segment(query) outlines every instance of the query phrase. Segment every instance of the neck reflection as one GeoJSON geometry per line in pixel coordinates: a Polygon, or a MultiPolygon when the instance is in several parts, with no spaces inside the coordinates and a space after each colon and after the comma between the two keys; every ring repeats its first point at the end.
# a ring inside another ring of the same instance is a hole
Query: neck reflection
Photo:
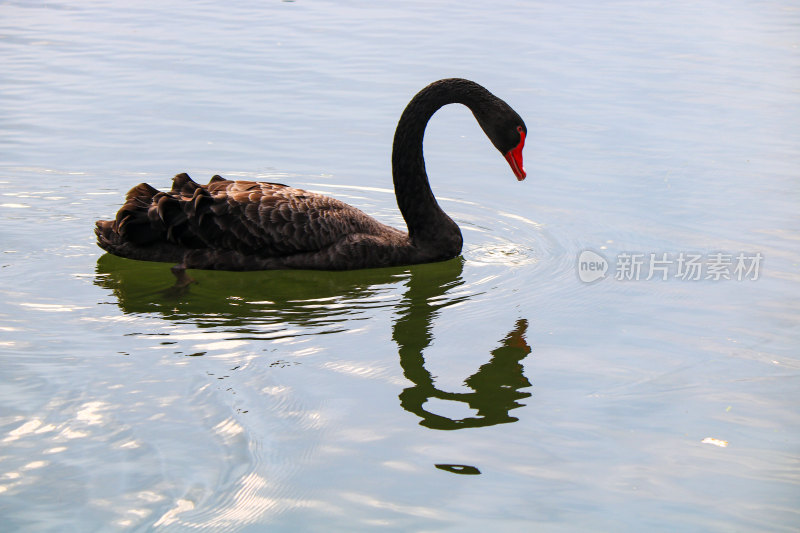
{"type": "Polygon", "coordinates": [[[393,328],[393,338],[398,345],[400,361],[404,374],[415,385],[405,389],[399,396],[401,407],[421,418],[420,425],[433,429],[448,430],[489,426],[518,421],[508,412],[523,405],[518,401],[532,395],[521,390],[532,385],[524,375],[521,361],[532,351],[525,340],[528,324],[526,319],[519,319],[509,333],[498,342],[499,346],[490,352],[490,360],[464,381],[473,392],[449,392],[437,388],[434,379],[425,367],[424,351],[433,341],[432,323],[441,308],[463,301],[468,297],[440,298],[465,282],[460,278],[462,263],[460,259],[437,264],[447,268],[436,270],[429,268],[413,269],[403,301],[400,305],[401,313],[393,328]],[[433,399],[464,403],[474,412],[474,416],[456,419],[432,412],[424,405],[433,399]]]}

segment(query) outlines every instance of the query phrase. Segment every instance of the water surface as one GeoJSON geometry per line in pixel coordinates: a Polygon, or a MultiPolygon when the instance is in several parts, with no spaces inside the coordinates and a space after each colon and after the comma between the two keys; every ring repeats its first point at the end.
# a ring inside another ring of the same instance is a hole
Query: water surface
{"type": "Polygon", "coordinates": [[[306,2],[262,3],[0,2],[0,413],[0,516],[8,531],[480,531],[488,527],[502,531],[793,531],[799,527],[800,261],[798,230],[800,12],[790,3],[639,4],[510,2],[492,7],[477,2],[397,4],[306,2]],[[465,109],[450,105],[436,114],[426,133],[426,162],[439,203],[463,228],[463,256],[438,264],[355,272],[191,272],[198,282],[186,291],[174,291],[168,265],[125,260],[103,254],[93,243],[93,220],[113,216],[128,188],[142,181],[167,189],[172,175],[185,170],[202,183],[212,175],[282,182],[336,196],[391,224],[403,226],[391,189],[389,162],[393,129],[406,102],[428,82],[453,75],[474,79],[508,101],[527,120],[526,181],[519,184],[465,109]],[[715,253],[734,257],[762,255],[757,275],[706,280],[715,253]],[[590,249],[609,263],[605,279],[582,283],[577,258],[590,249]],[[676,277],[680,253],[700,255],[705,269],[699,281],[676,277]],[[623,253],[647,259],[640,276],[616,280],[623,253]],[[651,255],[669,260],[667,280],[647,274],[651,255]]]}

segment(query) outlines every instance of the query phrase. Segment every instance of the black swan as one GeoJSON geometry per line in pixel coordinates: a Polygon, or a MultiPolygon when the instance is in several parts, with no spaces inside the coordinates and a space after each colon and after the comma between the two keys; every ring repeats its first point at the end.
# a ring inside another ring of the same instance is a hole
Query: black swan
{"type": "Polygon", "coordinates": [[[492,143],[505,157],[519,181],[525,178],[522,155],[527,129],[521,117],[507,104],[476,83],[463,79],[444,79],[431,84],[419,92],[406,107],[398,123],[393,141],[392,168],[397,203],[408,227],[408,234],[381,223],[356,208],[330,197],[279,184],[228,180],[215,175],[207,185],[198,185],[185,173],[175,176],[171,191],[162,192],[143,182],[127,192],[126,201],[113,221],[97,220],[95,232],[99,246],[110,253],[132,259],[178,263],[178,268],[233,270],[300,269],[338,270],[382,267],[440,261],[456,257],[462,250],[462,235],[457,225],[439,206],[430,188],[423,158],[423,135],[429,119],[441,107],[450,103],[460,103],[468,107],[492,143]]]}

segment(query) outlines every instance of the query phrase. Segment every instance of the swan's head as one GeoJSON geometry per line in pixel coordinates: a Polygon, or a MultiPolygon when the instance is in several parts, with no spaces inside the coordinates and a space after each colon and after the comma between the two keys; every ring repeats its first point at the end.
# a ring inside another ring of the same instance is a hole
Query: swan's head
{"type": "Polygon", "coordinates": [[[525,180],[526,172],[523,165],[523,157],[522,153],[526,139],[527,129],[521,117],[503,101],[498,98],[490,107],[491,111],[476,117],[480,125],[495,147],[501,152],[519,181],[525,180]]]}
{"type": "Polygon", "coordinates": [[[518,180],[519,181],[525,180],[526,172],[523,165],[523,158],[522,153],[524,146],[527,131],[524,123],[518,125],[516,129],[518,134],[516,142],[517,144],[508,150],[504,152],[504,156],[518,180]]]}

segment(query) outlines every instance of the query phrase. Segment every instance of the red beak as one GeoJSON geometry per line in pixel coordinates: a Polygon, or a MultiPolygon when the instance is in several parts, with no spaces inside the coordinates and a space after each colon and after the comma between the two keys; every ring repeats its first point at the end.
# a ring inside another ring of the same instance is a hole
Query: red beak
{"type": "Polygon", "coordinates": [[[512,170],[519,181],[525,180],[526,172],[523,166],[523,158],[522,153],[525,141],[525,132],[520,130],[520,142],[516,147],[510,150],[505,154],[505,158],[509,164],[512,170]]]}

